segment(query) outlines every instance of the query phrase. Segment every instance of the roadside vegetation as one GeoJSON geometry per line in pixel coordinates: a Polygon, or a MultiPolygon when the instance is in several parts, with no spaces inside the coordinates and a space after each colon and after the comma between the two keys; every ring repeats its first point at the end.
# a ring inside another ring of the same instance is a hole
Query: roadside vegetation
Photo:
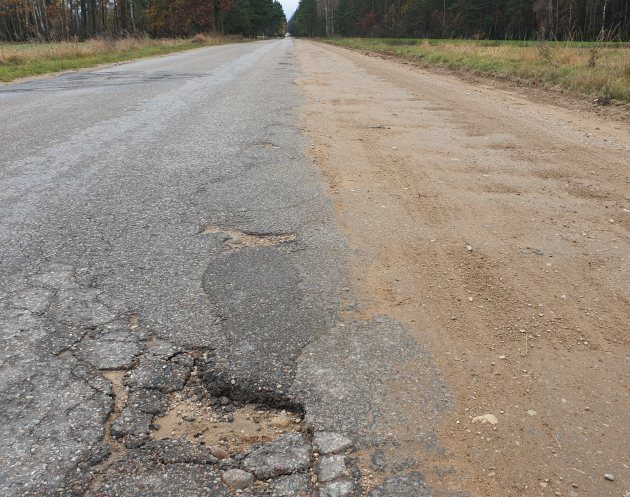
{"type": "Polygon", "coordinates": [[[68,0],[0,0],[0,82],[7,82],[23,77],[88,67],[96,65],[165,54],[197,47],[252,39],[284,36],[286,32],[286,17],[279,0],[88,0],[84,1],[68,0]]]}
{"type": "Polygon", "coordinates": [[[123,38],[131,36],[150,36],[154,38],[187,38],[202,33],[233,34],[250,38],[284,36],[286,29],[286,17],[279,0],[80,0],[0,0],[0,41],[23,42],[83,41],[94,37],[123,38]]]}
{"type": "Polygon", "coordinates": [[[399,57],[425,65],[436,65],[453,70],[470,72],[542,87],[558,87],[578,93],[596,97],[600,103],[607,103],[613,98],[630,103],[630,43],[553,42],[519,41],[381,39],[368,38],[329,38],[326,42],[340,46],[399,57]]]}
{"type": "Polygon", "coordinates": [[[373,0],[299,0],[299,6],[289,22],[289,31],[296,36],[325,36],[451,39],[530,40],[534,39],[591,41],[600,40],[630,41],[630,2],[625,0],[384,0],[377,2],[373,0]]]}
{"type": "Polygon", "coordinates": [[[242,41],[241,36],[212,36],[200,34],[188,39],[163,39],[135,38],[107,39],[103,38],[93,39],[83,42],[27,43],[0,43],[0,82],[8,82],[19,78],[83,68],[97,65],[165,54],[206,46],[242,41]]]}

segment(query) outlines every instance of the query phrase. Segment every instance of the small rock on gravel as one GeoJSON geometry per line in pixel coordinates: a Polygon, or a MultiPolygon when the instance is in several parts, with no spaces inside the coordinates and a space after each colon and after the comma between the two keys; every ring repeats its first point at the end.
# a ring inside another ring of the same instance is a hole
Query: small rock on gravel
{"type": "Polygon", "coordinates": [[[341,434],[332,432],[317,432],[314,436],[314,444],[318,452],[323,455],[334,454],[345,451],[351,448],[353,444],[350,439],[341,434]]]}
{"type": "Polygon", "coordinates": [[[494,425],[498,423],[498,420],[495,415],[491,414],[484,414],[486,415],[477,416],[472,419],[472,423],[479,423],[484,424],[488,423],[494,425]]]}
{"type": "Polygon", "coordinates": [[[231,469],[222,473],[222,481],[229,487],[236,489],[242,489],[246,488],[250,486],[254,483],[255,479],[253,475],[249,472],[238,469],[231,469]]]}
{"type": "Polygon", "coordinates": [[[209,446],[208,448],[213,456],[221,460],[226,459],[230,457],[229,453],[220,447],[216,446],[209,446]]]}
{"type": "Polygon", "coordinates": [[[342,480],[336,481],[329,483],[320,489],[320,497],[349,497],[355,495],[357,490],[355,482],[352,480],[346,479],[348,480],[342,480]]]}
{"type": "Polygon", "coordinates": [[[604,478],[609,481],[614,481],[615,479],[614,475],[609,473],[605,474],[604,473],[604,478]]]}
{"type": "Polygon", "coordinates": [[[270,421],[273,426],[277,428],[283,429],[289,427],[291,423],[291,419],[286,415],[281,414],[272,418],[270,421]]]}

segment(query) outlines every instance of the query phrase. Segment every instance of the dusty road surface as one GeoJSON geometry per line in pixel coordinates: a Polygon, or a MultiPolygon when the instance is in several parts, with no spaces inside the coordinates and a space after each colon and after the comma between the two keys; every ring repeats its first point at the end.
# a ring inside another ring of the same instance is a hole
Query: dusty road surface
{"type": "Polygon", "coordinates": [[[305,41],[275,40],[201,49],[165,57],[0,86],[0,496],[175,497],[230,496],[502,496],[507,495],[626,496],[630,490],[628,375],[630,179],[628,125],[532,102],[518,95],[416,70],[404,65],[305,41]]]}
{"type": "MultiPolygon", "coordinates": [[[[303,74],[297,82],[309,99],[301,126],[313,142],[310,152],[325,176],[340,228],[348,238],[351,252],[350,286],[356,289],[361,320],[384,314],[396,319],[428,352],[445,379],[453,399],[452,408],[437,426],[437,442],[430,452],[410,420],[421,422],[434,411],[410,399],[394,379],[387,401],[391,410],[405,415],[390,419],[389,429],[397,443],[385,452],[398,460],[406,450],[415,454],[415,466],[435,489],[467,491],[476,496],[532,495],[630,496],[630,129],[628,124],[533,101],[487,85],[473,85],[396,62],[322,44],[299,41],[295,58],[303,74]]],[[[385,474],[393,467],[383,464],[385,474]]]]}

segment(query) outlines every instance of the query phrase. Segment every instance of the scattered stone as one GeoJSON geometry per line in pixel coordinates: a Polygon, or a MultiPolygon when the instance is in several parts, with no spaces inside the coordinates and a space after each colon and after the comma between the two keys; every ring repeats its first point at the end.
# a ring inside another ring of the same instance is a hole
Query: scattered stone
{"type": "Polygon", "coordinates": [[[183,415],[182,418],[182,420],[188,422],[192,422],[196,421],[197,418],[195,416],[191,415],[183,415]]]}
{"type": "Polygon", "coordinates": [[[288,434],[281,437],[276,441],[264,444],[251,452],[244,461],[244,466],[255,475],[258,479],[265,480],[279,476],[306,470],[311,466],[311,447],[300,434],[288,434]]]}
{"type": "Polygon", "coordinates": [[[341,434],[333,432],[316,432],[313,438],[314,444],[318,452],[323,455],[334,454],[345,451],[351,448],[353,444],[350,439],[341,434]]]}
{"type": "Polygon", "coordinates": [[[328,455],[320,458],[317,471],[319,482],[327,482],[341,478],[350,476],[346,466],[345,455],[328,455]]]}
{"type": "Polygon", "coordinates": [[[609,473],[605,474],[604,473],[604,478],[609,481],[614,481],[615,479],[614,475],[609,473]]]}
{"type": "Polygon", "coordinates": [[[320,489],[320,497],[349,497],[355,495],[357,490],[355,482],[352,480],[346,479],[348,480],[342,480],[336,481],[329,483],[320,489]]]}
{"type": "Polygon", "coordinates": [[[295,474],[282,476],[272,480],[272,495],[275,497],[310,497],[312,493],[312,489],[310,479],[308,475],[299,473],[295,474]]]}
{"type": "Polygon", "coordinates": [[[273,417],[270,421],[271,424],[276,428],[283,429],[288,428],[291,424],[291,419],[285,414],[280,414],[280,415],[273,417]]]}
{"type": "Polygon", "coordinates": [[[217,446],[209,446],[208,448],[213,456],[221,460],[228,459],[230,456],[228,452],[222,448],[217,446]]]}
{"type": "Polygon", "coordinates": [[[487,414],[475,417],[472,419],[472,423],[479,423],[484,424],[488,423],[494,425],[498,424],[498,420],[496,416],[492,414],[487,414]]]}
{"type": "Polygon", "coordinates": [[[466,249],[468,252],[472,252],[473,251],[473,247],[470,245],[466,245],[466,249]]]}
{"type": "Polygon", "coordinates": [[[521,253],[525,255],[533,254],[537,256],[543,256],[545,255],[543,251],[533,247],[528,246],[521,250],[521,253]]]}
{"type": "Polygon", "coordinates": [[[242,489],[246,488],[250,486],[254,483],[255,479],[253,475],[249,472],[238,469],[231,469],[222,473],[222,481],[228,486],[235,489],[242,489]]]}
{"type": "Polygon", "coordinates": [[[537,415],[537,411],[533,410],[528,410],[527,413],[528,416],[533,417],[537,415]]]}

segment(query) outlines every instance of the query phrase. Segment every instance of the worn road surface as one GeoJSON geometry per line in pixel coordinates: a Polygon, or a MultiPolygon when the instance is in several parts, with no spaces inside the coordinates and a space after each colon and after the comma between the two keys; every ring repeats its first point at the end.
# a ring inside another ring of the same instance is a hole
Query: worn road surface
{"type": "Polygon", "coordinates": [[[501,496],[506,495],[627,496],[630,491],[629,341],[630,305],[630,136],[628,123],[531,101],[522,95],[319,44],[287,39],[206,48],[160,58],[0,86],[0,496],[178,497],[246,495],[305,496],[501,496]]]}

